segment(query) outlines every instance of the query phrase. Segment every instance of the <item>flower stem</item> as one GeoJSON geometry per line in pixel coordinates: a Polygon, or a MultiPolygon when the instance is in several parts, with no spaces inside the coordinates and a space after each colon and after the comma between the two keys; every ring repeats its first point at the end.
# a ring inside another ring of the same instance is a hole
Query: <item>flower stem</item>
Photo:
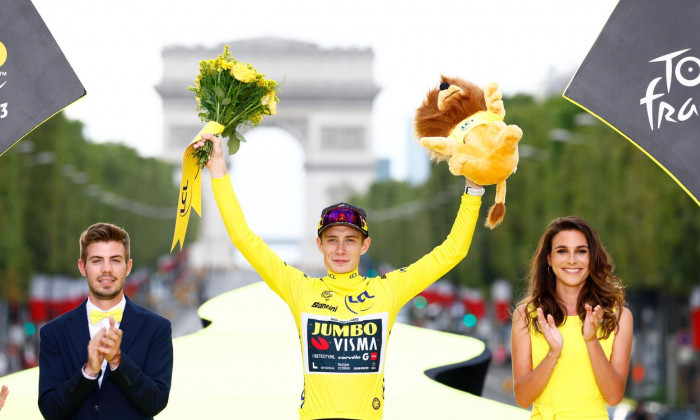
{"type": "Polygon", "coordinates": [[[221,72],[220,71],[217,75],[217,79],[215,84],[215,88],[216,108],[216,122],[220,122],[220,114],[219,116],[220,109],[220,105],[219,100],[220,99],[216,98],[216,87],[218,87],[218,82],[219,84],[221,72]]]}

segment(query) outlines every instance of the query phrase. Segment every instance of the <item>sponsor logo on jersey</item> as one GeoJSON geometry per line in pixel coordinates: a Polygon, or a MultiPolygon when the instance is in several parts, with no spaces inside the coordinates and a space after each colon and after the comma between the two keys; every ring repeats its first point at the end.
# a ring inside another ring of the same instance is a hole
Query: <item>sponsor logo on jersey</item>
{"type": "MultiPolygon", "coordinates": [[[[347,278],[352,279],[359,276],[360,275],[356,272],[354,272],[347,278]]],[[[328,273],[328,275],[327,276],[332,279],[337,279],[337,277],[332,273],[328,273]]]]}
{"type": "Polygon", "coordinates": [[[383,361],[383,351],[387,338],[388,313],[383,313],[356,317],[350,320],[341,320],[331,316],[325,316],[309,313],[302,313],[302,321],[303,341],[305,349],[305,368],[308,373],[376,373],[381,372],[383,361]]]}
{"type": "Polygon", "coordinates": [[[321,293],[321,297],[325,299],[326,300],[328,300],[333,297],[334,293],[334,292],[329,290],[325,290],[321,293]]]}
{"type": "Polygon", "coordinates": [[[322,337],[312,337],[311,340],[311,344],[317,349],[323,351],[327,350],[329,348],[329,344],[327,340],[326,340],[322,337]]]}
{"type": "Polygon", "coordinates": [[[365,291],[355,297],[351,296],[345,296],[345,303],[346,307],[351,313],[357,314],[370,310],[375,304],[369,300],[375,298],[375,295],[371,295],[367,292],[369,291],[365,291]]]}
{"type": "Polygon", "coordinates": [[[374,410],[379,410],[380,406],[381,408],[381,403],[379,399],[378,398],[374,398],[372,402],[372,406],[374,410]]]}
{"type": "Polygon", "coordinates": [[[373,336],[377,334],[379,328],[375,322],[357,323],[351,323],[343,324],[335,322],[319,322],[317,321],[313,323],[312,335],[317,336],[319,335],[335,337],[346,337],[369,336],[373,336]]]}
{"type": "Polygon", "coordinates": [[[315,302],[310,306],[313,308],[321,309],[325,309],[329,310],[333,312],[336,312],[338,307],[324,303],[319,302],[315,302]]]}

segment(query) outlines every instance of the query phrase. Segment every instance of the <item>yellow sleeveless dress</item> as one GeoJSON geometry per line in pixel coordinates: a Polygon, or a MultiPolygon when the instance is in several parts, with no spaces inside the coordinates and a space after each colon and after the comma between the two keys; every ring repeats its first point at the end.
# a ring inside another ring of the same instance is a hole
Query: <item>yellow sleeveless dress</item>
{"type": "MultiPolygon", "coordinates": [[[[576,316],[567,316],[566,322],[558,328],[563,336],[564,344],[561,356],[546,386],[540,395],[533,403],[531,420],[566,420],[570,419],[609,420],[606,403],[597,386],[590,361],[582,334],[582,321],[576,316]]],[[[530,332],[532,355],[532,364],[535,368],[547,355],[549,346],[543,335],[535,330],[533,325],[530,332]]],[[[599,341],[609,361],[611,355],[614,338],[614,332],[607,339],[599,341]]]]}

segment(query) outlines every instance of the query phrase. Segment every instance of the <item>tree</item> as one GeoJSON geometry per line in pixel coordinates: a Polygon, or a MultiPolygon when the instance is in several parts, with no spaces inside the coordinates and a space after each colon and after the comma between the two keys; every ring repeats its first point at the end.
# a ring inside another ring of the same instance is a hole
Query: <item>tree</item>
{"type": "MultiPolygon", "coordinates": [[[[140,157],[134,149],[114,143],[97,144],[85,140],[82,134],[83,126],[80,122],[67,120],[62,114],[58,114],[40,126],[4,155],[0,167],[0,276],[0,296],[19,302],[26,300],[29,279],[32,273],[77,275],[78,239],[81,232],[91,224],[102,220],[124,227],[130,234],[132,241],[131,253],[138,266],[156,266],[159,257],[170,249],[174,225],[177,188],[172,178],[173,166],[157,159],[140,157]]],[[[196,229],[196,222],[190,224],[190,229],[196,229]]]]}

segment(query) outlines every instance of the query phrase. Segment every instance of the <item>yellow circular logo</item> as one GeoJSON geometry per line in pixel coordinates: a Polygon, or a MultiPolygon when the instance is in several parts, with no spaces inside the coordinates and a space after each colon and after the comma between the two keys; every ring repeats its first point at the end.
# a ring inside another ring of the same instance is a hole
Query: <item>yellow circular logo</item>
{"type": "Polygon", "coordinates": [[[0,67],[5,63],[7,56],[7,50],[5,46],[1,41],[0,44],[0,67]]]}

